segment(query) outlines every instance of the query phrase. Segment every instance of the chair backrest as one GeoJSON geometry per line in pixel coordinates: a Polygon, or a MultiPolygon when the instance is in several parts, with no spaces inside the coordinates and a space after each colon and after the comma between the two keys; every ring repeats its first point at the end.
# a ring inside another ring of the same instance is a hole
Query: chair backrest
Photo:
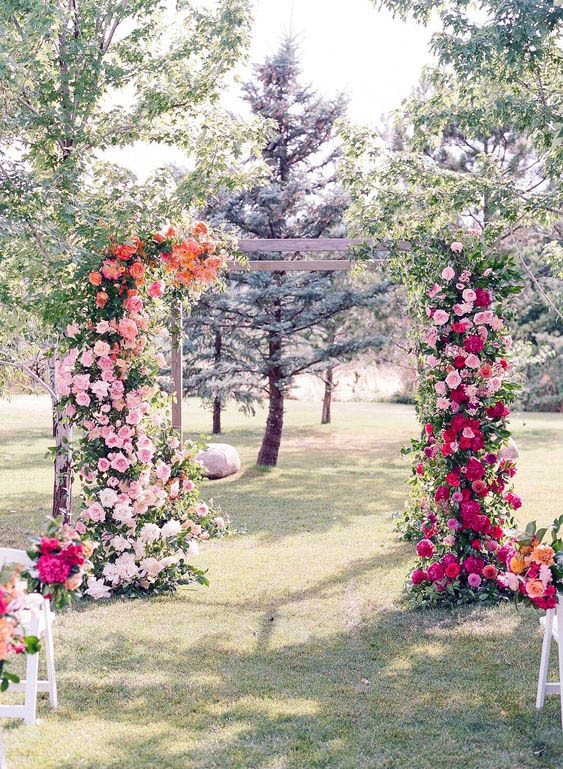
{"type": "Polygon", "coordinates": [[[27,553],[23,550],[12,548],[0,548],[0,569],[9,564],[17,564],[26,567],[30,566],[32,562],[27,553]]]}

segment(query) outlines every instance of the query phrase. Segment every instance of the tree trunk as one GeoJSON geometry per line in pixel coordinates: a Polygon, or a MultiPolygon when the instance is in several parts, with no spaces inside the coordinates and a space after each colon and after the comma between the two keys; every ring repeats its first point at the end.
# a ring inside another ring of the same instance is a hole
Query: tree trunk
{"type": "MultiPolygon", "coordinates": [[[[221,416],[222,402],[220,396],[215,396],[213,403],[213,421],[212,434],[221,434],[221,416]]],[[[222,335],[220,330],[216,330],[214,341],[214,360],[215,368],[219,367],[222,355],[222,335]]]]}
{"type": "Polygon", "coordinates": [[[57,404],[53,404],[53,435],[55,439],[55,452],[53,493],[52,516],[57,517],[62,515],[65,522],[69,522],[71,518],[72,504],[72,428],[62,421],[57,410],[57,404]]]}
{"type": "Polygon", "coordinates": [[[213,417],[212,434],[217,435],[221,433],[221,417],[222,405],[220,397],[215,397],[213,401],[213,417]]]}
{"type": "Polygon", "coordinates": [[[322,410],[321,424],[331,424],[331,408],[333,389],[333,366],[326,369],[324,381],[325,385],[322,410]]]}
{"type": "Polygon", "coordinates": [[[52,518],[62,515],[65,522],[70,522],[72,510],[72,428],[63,420],[59,411],[56,395],[56,355],[49,360],[49,375],[52,393],[52,431],[55,442],[54,471],[52,508],[52,518]]]}
{"type": "MultiPolygon", "coordinates": [[[[283,378],[283,372],[280,362],[282,347],[282,338],[280,333],[276,331],[270,331],[269,335],[268,380],[269,407],[265,430],[256,465],[275,467],[277,463],[283,428],[284,408],[284,396],[281,386],[283,378]]],[[[281,320],[282,312],[281,303],[278,298],[275,302],[274,318],[278,324],[281,320]]],[[[279,278],[274,272],[275,280],[279,278]]]]}
{"type": "Polygon", "coordinates": [[[275,467],[277,463],[283,428],[284,408],[284,395],[280,388],[281,377],[275,371],[271,371],[268,377],[269,385],[269,405],[268,414],[265,431],[257,460],[258,466],[264,466],[275,467]]]}

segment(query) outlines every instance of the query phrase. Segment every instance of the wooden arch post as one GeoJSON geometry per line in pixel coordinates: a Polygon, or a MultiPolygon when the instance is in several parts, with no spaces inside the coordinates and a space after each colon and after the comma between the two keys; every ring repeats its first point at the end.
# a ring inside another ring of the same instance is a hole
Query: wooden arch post
{"type": "MultiPolygon", "coordinates": [[[[373,269],[383,262],[388,254],[391,243],[367,239],[331,238],[305,238],[291,239],[243,239],[238,241],[239,250],[245,254],[268,253],[349,253],[354,247],[367,246],[371,247],[374,258],[361,263],[369,269],[373,269]]],[[[301,259],[253,260],[243,263],[232,261],[228,263],[228,271],[273,272],[304,271],[313,272],[348,272],[357,263],[348,257],[332,259],[301,259]]],[[[183,349],[182,309],[179,303],[172,311],[171,358],[171,373],[173,384],[172,425],[183,433],[182,399],[183,395],[183,349]]],[[[412,245],[407,241],[399,241],[396,245],[400,250],[411,251],[412,245]]]]}

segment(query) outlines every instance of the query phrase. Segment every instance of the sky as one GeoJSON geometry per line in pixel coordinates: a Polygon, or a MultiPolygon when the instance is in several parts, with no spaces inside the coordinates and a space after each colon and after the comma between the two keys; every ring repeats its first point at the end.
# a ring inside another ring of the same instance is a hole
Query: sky
{"type": "Polygon", "coordinates": [[[418,79],[421,68],[432,60],[429,51],[430,30],[411,22],[406,23],[392,17],[389,12],[376,10],[370,0],[256,0],[255,25],[250,59],[257,61],[274,52],[282,36],[289,32],[294,34],[301,44],[304,77],[309,80],[321,91],[328,95],[340,90],[347,90],[350,95],[350,117],[359,122],[375,122],[381,115],[399,106],[401,99],[409,94],[418,79]]]}
{"type": "MultiPolygon", "coordinates": [[[[251,63],[260,61],[274,52],[285,35],[291,32],[299,42],[302,60],[303,78],[328,97],[343,89],[350,95],[349,115],[355,122],[373,124],[383,115],[398,107],[402,99],[408,95],[416,84],[423,66],[432,62],[429,46],[432,29],[394,19],[389,12],[375,9],[370,0],[255,0],[255,19],[249,63],[239,68],[238,74],[243,81],[251,77],[251,63]]],[[[135,146],[124,150],[110,150],[104,153],[106,159],[126,165],[142,179],[167,162],[182,162],[182,156],[174,149],[162,147],[135,146]]],[[[239,98],[240,85],[235,83],[224,99],[228,108],[245,113],[239,98]]]]}

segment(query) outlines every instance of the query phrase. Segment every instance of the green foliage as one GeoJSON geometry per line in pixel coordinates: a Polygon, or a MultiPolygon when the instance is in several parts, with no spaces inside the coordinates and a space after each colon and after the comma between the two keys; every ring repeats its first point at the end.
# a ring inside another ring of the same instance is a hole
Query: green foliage
{"type": "Polygon", "coordinates": [[[107,243],[107,232],[120,237],[166,220],[180,221],[186,211],[219,186],[239,184],[245,175],[236,169],[237,156],[249,153],[257,125],[237,123],[221,109],[219,98],[229,73],[245,51],[251,26],[247,0],[219,0],[212,9],[197,8],[182,0],[172,9],[162,0],[83,0],[79,3],[56,0],[8,0],[0,6],[0,93],[3,103],[0,125],[0,268],[3,288],[1,299],[11,310],[23,299],[25,307],[44,316],[49,323],[64,323],[66,295],[63,289],[75,283],[79,266],[91,262],[107,243]],[[136,148],[140,156],[159,144],[176,148],[190,169],[163,168],[142,182],[123,168],[109,163],[104,152],[112,148],[136,148]]]}

